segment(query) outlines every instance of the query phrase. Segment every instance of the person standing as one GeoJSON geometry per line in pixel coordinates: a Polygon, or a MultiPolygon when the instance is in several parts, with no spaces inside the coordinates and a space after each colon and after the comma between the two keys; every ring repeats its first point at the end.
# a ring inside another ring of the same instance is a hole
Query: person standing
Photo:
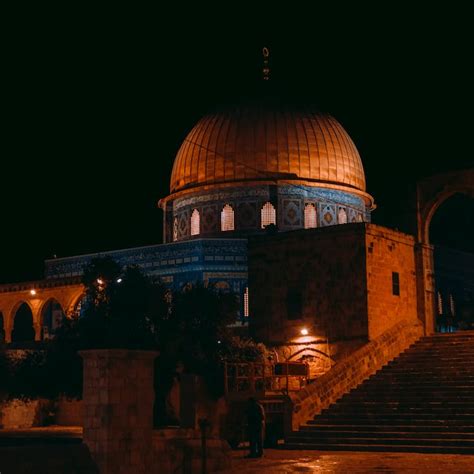
{"type": "Polygon", "coordinates": [[[265,427],[265,412],[263,406],[253,397],[249,397],[246,412],[248,428],[248,435],[250,447],[250,452],[247,457],[251,458],[262,457],[263,455],[263,442],[265,427]]]}

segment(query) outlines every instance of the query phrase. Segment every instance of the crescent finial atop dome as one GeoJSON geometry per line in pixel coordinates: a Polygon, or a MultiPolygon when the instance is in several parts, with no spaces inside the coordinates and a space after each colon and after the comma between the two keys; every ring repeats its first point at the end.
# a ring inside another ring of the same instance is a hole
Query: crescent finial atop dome
{"type": "Polygon", "coordinates": [[[263,71],[262,69],[263,75],[263,79],[264,81],[268,81],[270,77],[269,58],[270,51],[267,47],[263,47],[262,54],[263,52],[263,71]]]}

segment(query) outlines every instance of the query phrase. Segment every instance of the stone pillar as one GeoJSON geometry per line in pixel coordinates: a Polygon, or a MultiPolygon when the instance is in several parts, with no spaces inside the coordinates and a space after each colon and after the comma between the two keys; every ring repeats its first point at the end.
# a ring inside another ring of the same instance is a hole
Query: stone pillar
{"type": "Polygon", "coordinates": [[[30,300],[30,306],[32,313],[33,324],[33,328],[35,333],[34,340],[37,341],[42,341],[42,319],[40,311],[41,306],[42,302],[39,298],[35,298],[30,300]]]}
{"type": "Polygon", "coordinates": [[[4,321],[5,342],[6,343],[10,343],[12,342],[11,337],[12,339],[12,334],[13,326],[8,321],[4,321]]]}
{"type": "Polygon", "coordinates": [[[40,324],[39,323],[35,323],[34,322],[33,327],[35,334],[34,340],[36,341],[40,341],[42,340],[41,333],[42,328],[40,324]]]}
{"type": "Polygon", "coordinates": [[[92,456],[99,468],[101,474],[145,474],[152,471],[152,458],[153,410],[154,398],[153,379],[155,352],[113,349],[109,350],[93,350],[81,351],[80,354],[84,361],[83,383],[83,441],[88,446],[92,456]]]}
{"type": "Polygon", "coordinates": [[[435,332],[435,299],[434,276],[433,245],[418,243],[415,246],[415,259],[417,279],[417,306],[418,318],[422,321],[425,330],[425,334],[431,334],[435,332]]]}

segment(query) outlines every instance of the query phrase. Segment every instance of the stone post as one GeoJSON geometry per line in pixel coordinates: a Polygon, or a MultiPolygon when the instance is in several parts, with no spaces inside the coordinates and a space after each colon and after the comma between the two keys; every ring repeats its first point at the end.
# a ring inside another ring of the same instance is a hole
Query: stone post
{"type": "Polygon", "coordinates": [[[434,277],[433,246],[421,243],[415,244],[415,256],[417,287],[417,306],[418,318],[423,322],[426,335],[435,333],[435,298],[434,277]]]}
{"type": "Polygon", "coordinates": [[[83,441],[88,446],[94,460],[97,464],[101,474],[145,474],[152,471],[152,458],[153,410],[154,398],[153,379],[155,352],[115,349],[89,350],[79,352],[84,361],[83,378],[83,441]]]}
{"type": "Polygon", "coordinates": [[[35,323],[33,324],[34,334],[35,332],[34,340],[37,341],[41,341],[42,339],[42,328],[40,324],[39,323],[35,323]]]}
{"type": "Polygon", "coordinates": [[[7,320],[4,324],[5,339],[5,343],[11,343],[12,341],[12,331],[13,329],[12,324],[11,326],[7,320]]]}

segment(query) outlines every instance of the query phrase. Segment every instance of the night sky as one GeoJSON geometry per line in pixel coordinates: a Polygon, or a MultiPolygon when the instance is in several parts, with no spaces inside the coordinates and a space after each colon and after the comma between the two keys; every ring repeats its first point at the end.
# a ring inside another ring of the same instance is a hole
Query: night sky
{"type": "MultiPolygon", "coordinates": [[[[0,282],[41,278],[43,258],[161,243],[161,213],[155,203],[167,193],[172,163],[180,143],[198,119],[217,104],[238,101],[261,94],[262,46],[270,48],[271,93],[292,100],[302,100],[334,115],[343,125],[357,145],[365,167],[368,189],[378,204],[373,221],[392,224],[403,203],[401,198],[418,178],[446,170],[474,166],[472,144],[473,116],[472,29],[467,10],[425,10],[349,11],[336,7],[333,11],[297,12],[214,11],[215,19],[204,12],[183,9],[174,15],[155,11],[25,11],[12,13],[2,70],[8,84],[3,90],[2,184],[2,234],[0,282]]],[[[464,200],[461,212],[457,206],[447,212],[456,221],[450,240],[472,246],[472,201],[464,200]]],[[[438,229],[446,229],[446,224],[436,224],[438,229]]]]}

